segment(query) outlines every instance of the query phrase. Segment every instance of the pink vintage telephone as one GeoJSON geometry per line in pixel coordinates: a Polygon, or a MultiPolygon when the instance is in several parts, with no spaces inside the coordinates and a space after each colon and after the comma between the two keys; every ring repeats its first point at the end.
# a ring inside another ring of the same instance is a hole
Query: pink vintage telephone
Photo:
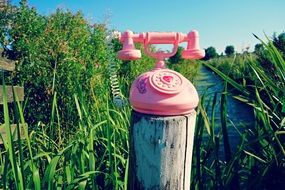
{"type": "Polygon", "coordinates": [[[172,56],[177,52],[178,44],[182,42],[188,42],[187,48],[182,53],[182,57],[185,59],[200,59],[204,57],[205,52],[199,48],[199,36],[197,31],[192,31],[186,35],[186,34],[172,32],[168,33],[150,32],[138,34],[134,34],[130,31],[127,31],[119,36],[120,41],[123,45],[123,49],[118,52],[118,58],[122,60],[135,60],[141,58],[141,54],[140,50],[135,49],[134,43],[142,43],[144,46],[144,50],[146,54],[157,59],[156,65],[154,69],[139,76],[133,83],[130,92],[130,102],[133,107],[133,109],[139,112],[158,115],[178,115],[190,113],[197,107],[199,99],[197,92],[193,85],[184,77],[179,73],[166,68],[164,60],[172,56]],[[161,51],[157,52],[152,52],[149,47],[150,44],[173,44],[173,49],[171,53],[161,51]]]}

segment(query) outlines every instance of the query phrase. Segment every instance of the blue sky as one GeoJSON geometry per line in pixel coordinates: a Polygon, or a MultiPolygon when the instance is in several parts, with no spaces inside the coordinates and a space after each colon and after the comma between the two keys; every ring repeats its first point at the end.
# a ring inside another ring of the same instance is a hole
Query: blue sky
{"type": "MultiPolygon", "coordinates": [[[[253,50],[254,46],[258,41],[253,37],[252,32],[264,39],[264,32],[271,37],[274,31],[278,34],[285,31],[285,0],[143,0],[88,0],[29,0],[29,5],[37,8],[40,13],[47,15],[54,12],[56,8],[60,7],[74,11],[81,10],[84,14],[86,18],[93,22],[100,22],[104,21],[106,17],[109,17],[109,27],[121,31],[128,29],[137,32],[160,31],[174,31],[187,33],[193,29],[199,30],[200,35],[201,48],[206,48],[213,45],[219,53],[224,51],[226,45],[234,45],[236,50],[240,51],[248,46],[253,50]]],[[[17,0],[11,1],[17,4],[17,0]]]]}

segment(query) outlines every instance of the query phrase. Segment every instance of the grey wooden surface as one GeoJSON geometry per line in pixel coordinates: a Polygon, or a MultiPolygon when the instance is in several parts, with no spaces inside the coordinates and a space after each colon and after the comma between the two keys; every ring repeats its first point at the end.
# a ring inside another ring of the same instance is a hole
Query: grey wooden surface
{"type": "MultiPolygon", "coordinates": [[[[15,87],[9,86],[6,85],[5,87],[6,87],[7,98],[7,102],[10,103],[14,101],[13,92],[13,88],[14,90],[15,95],[17,95],[19,101],[23,101],[24,99],[24,87],[14,86],[15,87]]],[[[0,85],[0,104],[3,104],[3,87],[4,86],[0,85]]]]}
{"type": "MultiPolygon", "coordinates": [[[[23,101],[24,99],[24,88],[19,86],[14,86],[14,87],[7,85],[5,85],[7,94],[7,99],[8,103],[10,103],[14,101],[13,92],[13,88],[14,90],[15,95],[17,95],[19,101],[23,101]]],[[[5,58],[0,57],[0,70],[9,71],[14,71],[15,69],[15,63],[13,61],[5,59],[5,58]]],[[[0,85],[0,104],[3,104],[3,87],[4,86],[0,85]]]]}
{"type": "MultiPolygon", "coordinates": [[[[3,95],[4,97],[3,88],[7,89],[6,90],[7,100],[8,103],[12,103],[14,100],[14,95],[16,96],[18,101],[23,101],[24,99],[24,87],[17,86],[13,86],[5,85],[6,86],[0,85],[0,105],[3,104],[3,95]]],[[[2,57],[0,57],[0,70],[6,71],[10,71],[10,72],[15,70],[15,62],[6,59],[2,57]]],[[[0,134],[5,141],[7,139],[7,135],[4,124],[2,125],[0,125],[0,134]]],[[[17,125],[15,124],[11,124],[10,127],[11,131],[14,135],[13,138],[13,140],[17,140],[17,136],[19,136],[15,133],[14,133],[17,125]]],[[[22,129],[23,125],[20,125],[20,135],[21,139],[24,138],[23,131],[22,129]]],[[[0,144],[3,144],[1,137],[0,139],[0,144]]]]}
{"type": "Polygon", "coordinates": [[[184,116],[175,116],[167,117],[148,115],[136,112],[133,111],[130,132],[130,159],[129,180],[128,189],[137,190],[144,189],[175,190],[190,189],[190,184],[191,166],[193,145],[196,114],[195,112],[184,116]]]}
{"type": "Polygon", "coordinates": [[[3,59],[4,58],[0,59],[0,68],[1,70],[10,71],[14,71],[15,69],[15,63],[11,61],[5,60],[3,59]]]}
{"type": "MultiPolygon", "coordinates": [[[[5,141],[7,141],[7,135],[5,127],[5,124],[1,124],[3,125],[0,125],[0,134],[4,140],[5,141]]],[[[16,127],[18,126],[15,124],[11,124],[10,126],[13,137],[13,140],[17,140],[17,136],[18,138],[16,127]]],[[[20,136],[22,140],[24,137],[24,127],[27,127],[27,124],[23,125],[24,124],[20,124],[20,136]]],[[[1,138],[0,139],[0,144],[3,144],[3,142],[1,138]]]]}

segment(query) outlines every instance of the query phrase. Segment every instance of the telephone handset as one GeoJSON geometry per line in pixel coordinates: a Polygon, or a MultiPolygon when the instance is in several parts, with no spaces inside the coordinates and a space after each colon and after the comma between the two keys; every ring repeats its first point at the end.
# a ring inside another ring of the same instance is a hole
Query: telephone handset
{"type": "Polygon", "coordinates": [[[184,42],[188,43],[186,49],[182,51],[182,58],[187,59],[199,59],[205,56],[205,52],[199,48],[199,37],[198,32],[194,30],[187,34],[177,33],[172,32],[168,33],[150,32],[138,34],[135,34],[131,31],[127,31],[119,36],[120,41],[123,45],[123,49],[118,52],[118,58],[122,60],[135,60],[141,58],[141,54],[140,50],[135,49],[134,43],[142,43],[144,46],[144,50],[146,54],[150,56],[160,60],[165,60],[163,59],[173,56],[177,52],[178,44],[184,42]],[[174,45],[173,49],[171,53],[162,52],[158,52],[154,53],[149,50],[149,44],[172,44],[174,45]]]}

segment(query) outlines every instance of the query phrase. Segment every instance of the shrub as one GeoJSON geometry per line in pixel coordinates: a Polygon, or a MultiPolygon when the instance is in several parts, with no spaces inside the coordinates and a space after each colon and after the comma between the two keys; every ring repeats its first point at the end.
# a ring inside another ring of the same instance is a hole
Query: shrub
{"type": "Polygon", "coordinates": [[[212,47],[207,47],[209,48],[205,49],[205,58],[204,56],[203,60],[207,60],[218,57],[218,55],[215,48],[211,46],[212,47]]]}
{"type": "Polygon", "coordinates": [[[179,63],[183,60],[182,55],[183,48],[179,46],[175,55],[169,58],[169,62],[173,64],[178,63],[179,63]]]}
{"type": "MultiPolygon", "coordinates": [[[[272,58],[268,49],[264,48],[264,44],[256,44],[255,49],[255,53],[258,57],[258,61],[264,69],[264,72],[268,75],[276,79],[279,77],[276,74],[276,73],[274,65],[272,58]]],[[[276,34],[273,35],[273,40],[272,42],[273,44],[279,52],[281,56],[285,59],[285,33],[281,33],[280,35],[276,36],[276,34]]],[[[257,36],[254,37],[258,38],[257,36]]]]}
{"type": "Polygon", "coordinates": [[[274,34],[273,39],[273,43],[276,47],[278,49],[283,53],[283,59],[285,55],[285,32],[284,32],[282,33],[277,36],[275,35],[277,34],[274,34]]]}
{"type": "MultiPolygon", "coordinates": [[[[225,81],[225,86],[224,91],[221,96],[221,121],[222,125],[221,130],[217,129],[213,121],[214,115],[212,118],[203,113],[206,105],[203,105],[203,97],[198,109],[197,128],[195,136],[195,141],[193,157],[193,164],[192,176],[194,176],[192,183],[192,188],[206,189],[279,189],[285,183],[284,178],[285,174],[284,170],[285,162],[284,146],[285,100],[285,82],[284,78],[285,68],[285,62],[281,54],[274,45],[272,41],[265,42],[261,41],[274,70],[274,75],[266,75],[267,71],[265,67],[257,63],[255,59],[244,62],[244,66],[249,65],[246,71],[256,77],[245,78],[246,83],[241,83],[234,77],[232,69],[228,70],[223,70],[207,63],[203,64],[213,71],[225,81]],[[254,114],[254,126],[240,134],[241,141],[235,152],[231,155],[231,149],[226,149],[230,137],[227,133],[227,116],[226,95],[231,95],[236,99],[252,107],[254,114]],[[220,160],[218,151],[222,141],[223,139],[225,155],[225,162],[220,160]],[[203,129],[208,131],[209,140],[202,142],[203,129]],[[236,91],[228,91],[227,84],[236,91]],[[251,82],[250,86],[247,81],[251,82]]],[[[209,108],[212,103],[212,111],[217,104],[217,98],[215,97],[209,108]]],[[[233,66],[237,63],[235,61],[233,66]]]]}
{"type": "Polygon", "coordinates": [[[50,121],[52,103],[55,92],[57,93],[57,99],[58,111],[62,125],[72,126],[78,119],[76,112],[74,100],[74,95],[80,87],[82,93],[86,99],[92,101],[90,85],[95,73],[100,71],[99,67],[103,68],[106,64],[105,29],[104,25],[97,25],[95,28],[87,23],[82,14],[78,12],[74,14],[70,11],[56,10],[55,13],[49,16],[42,16],[37,13],[35,9],[29,8],[24,4],[16,11],[9,30],[9,40],[11,43],[11,54],[14,59],[18,59],[17,69],[13,79],[16,84],[24,84],[26,100],[25,115],[27,121],[31,124],[41,121],[45,123],[50,121]]]}
{"type": "Polygon", "coordinates": [[[230,56],[234,54],[235,53],[234,46],[232,45],[228,45],[230,46],[226,46],[225,50],[225,54],[228,56],[230,56]]]}

